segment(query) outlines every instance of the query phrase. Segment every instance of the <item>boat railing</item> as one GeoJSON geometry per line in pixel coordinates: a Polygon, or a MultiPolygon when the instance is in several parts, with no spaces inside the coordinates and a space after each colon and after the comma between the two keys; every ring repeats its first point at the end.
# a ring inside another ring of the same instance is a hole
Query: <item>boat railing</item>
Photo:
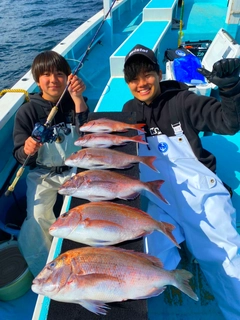
{"type": "Polygon", "coordinates": [[[228,9],[226,17],[226,23],[229,24],[238,24],[239,26],[240,20],[240,1],[238,0],[229,0],[228,3],[228,9]]]}

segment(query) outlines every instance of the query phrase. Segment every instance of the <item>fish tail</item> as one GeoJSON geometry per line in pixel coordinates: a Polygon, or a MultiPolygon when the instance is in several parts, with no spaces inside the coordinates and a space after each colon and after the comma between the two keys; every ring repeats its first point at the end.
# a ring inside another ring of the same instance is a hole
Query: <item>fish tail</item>
{"type": "Polygon", "coordinates": [[[164,202],[167,204],[168,204],[168,203],[161,193],[160,192],[159,190],[161,186],[164,182],[164,180],[154,180],[156,181],[151,181],[146,183],[148,187],[148,190],[152,193],[154,194],[164,202]]]}
{"type": "Polygon", "coordinates": [[[134,124],[132,127],[137,130],[142,132],[146,132],[145,131],[143,128],[145,125],[145,123],[137,123],[139,124],[134,124]]]}
{"type": "Polygon", "coordinates": [[[156,159],[158,157],[154,156],[141,156],[141,162],[153,169],[154,171],[159,172],[153,164],[153,163],[156,159]]]}
{"type": "Polygon", "coordinates": [[[175,228],[175,226],[169,223],[163,222],[159,222],[159,226],[158,231],[159,231],[165,234],[179,249],[181,249],[180,245],[177,242],[175,238],[172,233],[172,232],[175,228]]]}
{"type": "Polygon", "coordinates": [[[143,135],[138,135],[133,137],[130,139],[136,142],[144,144],[149,144],[144,140],[143,139],[143,135]]]}
{"type": "Polygon", "coordinates": [[[190,279],[194,276],[188,271],[183,269],[181,270],[177,269],[170,272],[173,274],[175,280],[175,284],[172,284],[191,298],[196,301],[200,300],[199,299],[198,297],[193,291],[189,284],[189,279],[190,279]]]}

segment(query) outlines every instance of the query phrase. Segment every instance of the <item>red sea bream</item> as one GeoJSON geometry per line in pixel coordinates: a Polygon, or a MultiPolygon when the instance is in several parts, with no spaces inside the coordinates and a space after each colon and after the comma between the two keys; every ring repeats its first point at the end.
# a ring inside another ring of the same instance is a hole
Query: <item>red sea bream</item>
{"type": "Polygon", "coordinates": [[[132,167],[136,163],[140,162],[150,167],[155,171],[157,171],[153,164],[153,163],[156,158],[155,156],[143,156],[131,155],[126,153],[106,148],[84,148],[74,153],[64,161],[67,166],[76,167],[87,169],[124,169],[132,167]]]}
{"type": "Polygon", "coordinates": [[[157,296],[165,290],[167,285],[173,285],[197,302],[198,298],[189,285],[189,280],[192,276],[191,272],[184,270],[176,270],[170,271],[164,270],[160,260],[146,254],[113,247],[98,248],[90,247],[85,247],[67,251],[45,266],[45,267],[33,281],[32,290],[38,294],[44,295],[54,300],[62,302],[75,303],[79,304],[93,313],[105,315],[109,307],[105,304],[111,302],[124,301],[130,299],[145,299],[151,297],[157,296]]]}
{"type": "Polygon", "coordinates": [[[125,145],[130,142],[140,143],[142,144],[146,144],[148,143],[143,140],[143,135],[138,135],[133,137],[123,136],[114,134],[104,133],[89,133],[89,134],[82,135],[84,136],[78,138],[74,143],[77,146],[88,147],[107,148],[113,146],[120,146],[125,145]]]}
{"type": "Polygon", "coordinates": [[[61,194],[75,197],[85,199],[90,201],[94,201],[111,200],[117,198],[125,200],[130,200],[134,199],[143,191],[147,191],[153,194],[160,199],[166,203],[167,202],[160,192],[159,189],[164,182],[163,180],[158,180],[147,182],[143,182],[135,178],[132,178],[126,175],[117,173],[112,171],[104,170],[86,170],[75,175],[64,183],[60,188],[58,192],[61,194]]]}
{"type": "Polygon", "coordinates": [[[154,220],[151,216],[141,210],[135,208],[130,206],[106,201],[100,202],[92,202],[83,204],[73,208],[67,212],[59,216],[49,229],[49,233],[53,236],[67,239],[88,245],[95,246],[102,246],[113,245],[124,241],[131,240],[144,236],[151,233],[155,230],[161,232],[167,236],[178,248],[179,246],[171,232],[176,228],[171,224],[164,222],[154,220]]]}
{"type": "Polygon", "coordinates": [[[80,131],[85,132],[127,132],[129,128],[130,129],[137,130],[142,132],[146,132],[142,129],[145,125],[144,123],[133,124],[130,124],[113,120],[105,118],[99,118],[101,119],[92,120],[84,124],[80,127],[80,131]]]}

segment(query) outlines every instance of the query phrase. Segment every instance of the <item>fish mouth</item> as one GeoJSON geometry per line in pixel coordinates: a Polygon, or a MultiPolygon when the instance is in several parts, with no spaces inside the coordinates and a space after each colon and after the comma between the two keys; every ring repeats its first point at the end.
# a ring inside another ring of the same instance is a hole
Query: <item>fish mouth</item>
{"type": "Polygon", "coordinates": [[[85,132],[89,132],[91,128],[95,125],[95,122],[91,123],[93,124],[89,124],[89,123],[85,125],[87,126],[82,125],[84,126],[82,126],[80,131],[85,132]]]}
{"type": "Polygon", "coordinates": [[[58,190],[58,193],[62,195],[66,195],[70,196],[71,195],[75,192],[76,189],[61,188],[58,190]]]}
{"type": "Polygon", "coordinates": [[[39,285],[40,284],[38,280],[34,279],[31,286],[31,290],[37,294],[41,294],[42,293],[41,289],[39,285]]]}
{"type": "Polygon", "coordinates": [[[52,226],[50,226],[49,229],[49,233],[53,236],[55,236],[56,227],[52,226]]]}
{"type": "Polygon", "coordinates": [[[70,166],[72,163],[72,161],[70,160],[65,160],[65,164],[66,166],[70,166]]]}
{"type": "MultiPolygon", "coordinates": [[[[55,226],[50,226],[49,230],[49,234],[55,237],[59,237],[64,238],[68,236],[72,231],[72,229],[67,227],[63,226],[60,225],[59,227],[55,226]]],[[[74,228],[75,229],[77,226],[74,228]]]]}

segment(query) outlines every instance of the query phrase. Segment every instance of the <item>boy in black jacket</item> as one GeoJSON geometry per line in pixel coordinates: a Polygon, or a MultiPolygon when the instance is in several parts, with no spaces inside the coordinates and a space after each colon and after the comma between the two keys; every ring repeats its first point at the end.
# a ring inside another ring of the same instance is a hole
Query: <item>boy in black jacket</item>
{"type": "Polygon", "coordinates": [[[71,177],[72,173],[72,168],[65,166],[64,161],[71,153],[75,151],[74,142],[77,138],[79,134],[78,128],[87,120],[88,112],[88,108],[82,95],[85,89],[85,85],[81,79],[71,74],[71,70],[66,60],[59,53],[52,51],[46,51],[41,53],[34,59],[31,70],[34,78],[39,87],[41,92],[31,96],[30,102],[26,103],[18,110],[15,121],[14,130],[14,156],[22,165],[29,155],[27,163],[31,169],[27,177],[27,217],[22,226],[18,240],[19,245],[24,257],[28,264],[30,270],[35,277],[42,269],[45,265],[50,247],[52,238],[48,233],[48,229],[55,220],[53,209],[57,196],[57,191],[61,184],[71,177]],[[40,123],[44,125],[50,112],[59,100],[58,110],[52,121],[51,126],[56,126],[53,132],[57,137],[56,141],[43,143],[38,141],[32,137],[32,132],[36,123],[40,123]],[[61,99],[60,98],[70,80],[70,84],[68,89],[61,99]]]}
{"type": "MultiPolygon", "coordinates": [[[[125,79],[134,97],[124,105],[123,111],[137,113],[137,121],[146,123],[146,138],[148,145],[139,145],[139,155],[157,155],[154,165],[159,169],[159,175],[144,166],[140,166],[140,176],[143,181],[162,179],[165,181],[161,190],[169,204],[163,203],[148,193],[148,212],[153,218],[174,224],[176,228],[173,233],[179,243],[185,240],[189,251],[195,256],[211,287],[220,308],[227,320],[238,320],[240,313],[240,306],[238,297],[240,297],[240,236],[236,230],[236,213],[231,202],[230,195],[219,178],[215,175],[216,167],[216,159],[211,153],[203,149],[198,135],[200,131],[211,131],[216,133],[232,135],[240,130],[240,84],[239,77],[240,59],[225,59],[215,62],[212,73],[204,69],[199,69],[200,73],[218,86],[221,102],[211,97],[199,96],[189,90],[185,84],[175,81],[162,81],[162,74],[155,55],[153,51],[141,45],[136,45],[125,58],[124,73],[125,79]]],[[[179,252],[164,235],[155,234],[145,237],[146,251],[160,258],[167,269],[175,269],[180,259],[179,252]]]]}

